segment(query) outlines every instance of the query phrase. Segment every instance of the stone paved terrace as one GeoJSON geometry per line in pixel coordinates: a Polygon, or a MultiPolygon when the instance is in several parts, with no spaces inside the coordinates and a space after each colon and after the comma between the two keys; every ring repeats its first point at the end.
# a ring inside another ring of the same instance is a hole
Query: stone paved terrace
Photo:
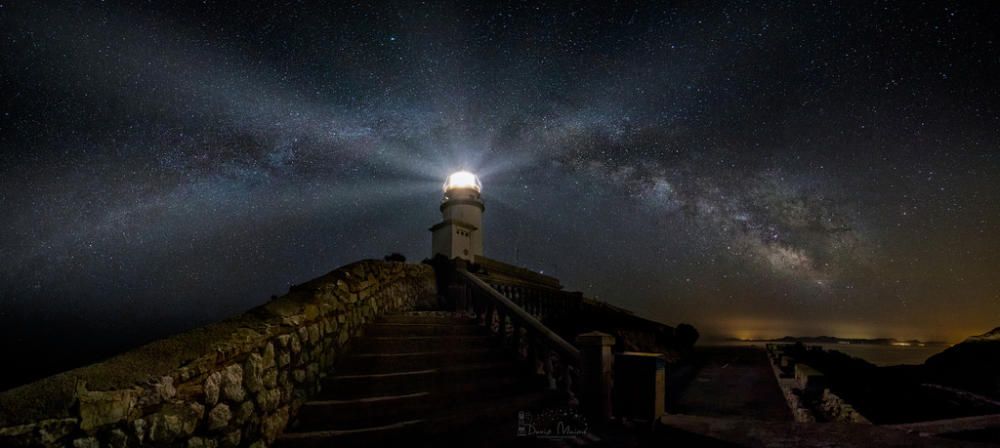
{"type": "Polygon", "coordinates": [[[681,390],[667,411],[671,413],[718,417],[738,417],[772,421],[793,421],[792,415],[773,374],[765,352],[760,349],[744,347],[707,346],[696,348],[697,370],[687,386],[681,390]]]}
{"type": "Polygon", "coordinates": [[[660,419],[659,440],[670,441],[677,446],[744,447],[797,448],[862,448],[875,446],[889,448],[945,448],[960,447],[977,448],[996,447],[996,444],[931,437],[923,437],[916,433],[880,426],[846,423],[802,423],[769,421],[730,417],[725,418],[682,415],[666,415],[660,419]]]}
{"type": "Polygon", "coordinates": [[[696,348],[694,370],[689,382],[675,391],[655,433],[644,442],[662,442],[667,446],[752,447],[979,447],[1000,446],[986,441],[995,439],[995,424],[1000,415],[994,415],[890,426],[838,422],[828,423],[809,423],[795,422],[772,370],[764,350],[753,347],[707,346],[696,348]]]}

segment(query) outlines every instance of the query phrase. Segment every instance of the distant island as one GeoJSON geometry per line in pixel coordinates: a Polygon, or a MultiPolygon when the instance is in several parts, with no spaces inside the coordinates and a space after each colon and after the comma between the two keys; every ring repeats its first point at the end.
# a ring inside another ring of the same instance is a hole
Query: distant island
{"type": "Polygon", "coordinates": [[[753,342],[776,343],[795,343],[797,342],[815,344],[875,345],[894,346],[917,346],[940,345],[947,345],[947,343],[942,341],[922,341],[914,339],[910,340],[900,340],[892,338],[877,338],[873,339],[853,338],[842,338],[830,336],[808,336],[804,337],[788,336],[775,339],[752,339],[728,338],[727,341],[753,342]]]}

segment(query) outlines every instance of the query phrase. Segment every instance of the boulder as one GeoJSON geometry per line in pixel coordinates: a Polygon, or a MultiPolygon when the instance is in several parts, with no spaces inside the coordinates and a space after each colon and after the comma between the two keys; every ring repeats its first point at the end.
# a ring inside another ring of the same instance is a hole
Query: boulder
{"type": "Polygon", "coordinates": [[[136,405],[138,390],[128,389],[109,391],[87,391],[84,386],[78,390],[77,395],[79,402],[79,410],[81,419],[80,426],[82,430],[89,433],[102,426],[116,423],[126,420],[131,409],[136,405]]]}
{"type": "Polygon", "coordinates": [[[187,448],[216,448],[218,445],[217,441],[213,439],[207,439],[200,437],[193,437],[187,441],[187,448]]]}
{"type": "Polygon", "coordinates": [[[254,405],[252,401],[246,401],[240,405],[235,414],[235,423],[238,425],[242,425],[249,421],[254,415],[255,411],[254,405]]]}
{"type": "Polygon", "coordinates": [[[213,407],[209,412],[207,422],[209,431],[214,431],[227,428],[232,417],[232,413],[229,406],[223,403],[221,403],[213,407]]]}
{"type": "Polygon", "coordinates": [[[262,355],[263,366],[265,369],[273,367],[276,365],[276,352],[273,343],[267,343],[262,351],[261,357],[262,355]]]}
{"type": "Polygon", "coordinates": [[[77,439],[73,441],[73,448],[100,448],[97,438],[93,437],[83,438],[77,439]]]}
{"type": "Polygon", "coordinates": [[[151,385],[153,392],[158,400],[159,401],[166,401],[174,398],[177,392],[173,384],[173,378],[169,376],[163,376],[153,381],[151,385]]]}
{"type": "Polygon", "coordinates": [[[37,432],[40,442],[45,445],[52,445],[74,432],[77,428],[79,421],[74,418],[67,418],[63,419],[49,419],[38,422],[37,427],[37,432]]]}
{"type": "Polygon", "coordinates": [[[161,408],[159,412],[153,414],[148,417],[149,423],[148,440],[156,444],[167,444],[187,438],[193,434],[204,414],[204,407],[196,403],[170,403],[161,408]]]}
{"type": "Polygon", "coordinates": [[[276,408],[281,399],[281,395],[279,389],[271,389],[260,392],[257,396],[257,404],[259,409],[264,413],[270,412],[276,408]]]}
{"type": "Polygon", "coordinates": [[[238,430],[231,431],[225,434],[220,441],[220,446],[223,448],[235,448],[239,446],[241,441],[241,431],[237,429],[238,430]]]}
{"type": "Polygon", "coordinates": [[[243,370],[241,366],[237,364],[233,364],[226,367],[222,372],[222,376],[221,389],[223,397],[235,403],[244,401],[245,397],[245,391],[243,385],[243,370]]]}
{"type": "Polygon", "coordinates": [[[244,365],[243,372],[244,374],[243,383],[246,389],[253,393],[259,392],[263,387],[263,380],[264,364],[263,357],[256,353],[251,353],[244,365]]]}
{"type": "Polygon", "coordinates": [[[108,435],[108,439],[107,448],[126,448],[128,445],[128,436],[123,430],[119,429],[113,429],[108,435]]]}
{"type": "Polygon", "coordinates": [[[213,406],[218,402],[220,394],[220,389],[222,381],[222,374],[219,372],[214,372],[205,379],[203,387],[205,396],[205,404],[208,406],[213,406]]]}
{"type": "Polygon", "coordinates": [[[289,417],[289,410],[288,405],[280,408],[272,414],[264,418],[261,423],[262,438],[269,444],[272,443],[287,425],[289,417]]]}

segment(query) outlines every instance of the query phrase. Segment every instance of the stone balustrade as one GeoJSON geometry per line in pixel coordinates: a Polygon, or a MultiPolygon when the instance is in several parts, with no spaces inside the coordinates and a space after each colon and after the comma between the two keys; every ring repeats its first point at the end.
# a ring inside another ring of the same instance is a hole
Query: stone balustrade
{"type": "Polygon", "coordinates": [[[286,426],[305,399],[319,390],[321,380],[337,358],[363,326],[384,314],[436,306],[436,291],[433,269],[426,265],[365,260],[348,265],[291,289],[289,293],[231,319],[160,340],[93,365],[72,370],[0,393],[0,447],[24,446],[93,448],[137,446],[172,447],[267,447],[286,426]]]}
{"type": "Polygon", "coordinates": [[[522,362],[529,363],[538,374],[546,377],[550,388],[564,393],[569,403],[576,403],[579,393],[579,382],[581,359],[580,351],[519,306],[476,276],[461,268],[457,272],[455,288],[453,292],[457,311],[464,312],[476,317],[490,332],[498,337],[504,345],[512,349],[522,362]]]}

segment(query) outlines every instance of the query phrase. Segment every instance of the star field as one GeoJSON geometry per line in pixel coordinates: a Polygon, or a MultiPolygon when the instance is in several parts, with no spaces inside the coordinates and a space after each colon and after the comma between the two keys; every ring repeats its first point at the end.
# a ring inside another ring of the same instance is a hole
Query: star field
{"type": "Polygon", "coordinates": [[[903,2],[744,2],[459,3],[243,2],[236,5],[210,2],[0,2],[0,210],[0,318],[5,349],[24,353],[59,344],[70,354],[53,369],[232,315],[344,263],[400,251],[413,262],[428,257],[442,181],[452,171],[469,168],[484,181],[486,255],[556,275],[569,287],[668,323],[689,322],[706,334],[768,337],[821,334],[958,340],[1000,324],[1000,35],[999,10],[989,3],[903,2]]]}

